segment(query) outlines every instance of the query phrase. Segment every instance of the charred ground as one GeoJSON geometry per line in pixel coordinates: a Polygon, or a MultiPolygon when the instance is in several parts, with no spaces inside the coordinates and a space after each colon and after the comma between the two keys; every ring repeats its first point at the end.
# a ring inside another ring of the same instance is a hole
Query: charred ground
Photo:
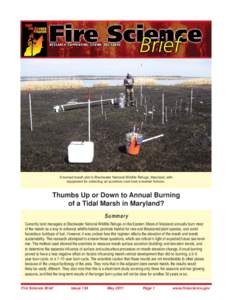
{"type": "MultiPolygon", "coordinates": [[[[77,98],[81,101],[88,99],[88,88],[79,89],[42,91],[32,91],[33,126],[34,130],[30,131],[28,99],[28,92],[21,92],[21,171],[45,172],[76,171],[135,171],[172,172],[206,172],[211,171],[211,86],[196,86],[193,90],[194,96],[192,117],[186,109],[189,107],[190,95],[190,87],[157,86],[155,87],[144,87],[143,93],[146,97],[148,112],[154,104],[155,110],[152,121],[151,115],[146,116],[148,120],[144,121],[144,107],[140,105],[139,88],[135,88],[135,94],[138,100],[138,112],[134,106],[123,110],[108,104],[103,107],[107,117],[102,116],[100,105],[91,108],[92,123],[91,138],[95,145],[95,154],[93,164],[69,164],[67,160],[67,146],[72,141],[87,140],[87,108],[82,108],[61,113],[53,112],[52,106],[65,103],[73,98],[77,98]],[[142,145],[142,151],[138,157],[129,156],[125,152],[125,134],[133,129],[134,124],[139,127],[143,120],[143,133],[145,138],[163,133],[164,137],[142,145]],[[168,107],[168,122],[163,126],[161,122],[161,96],[163,91],[165,95],[165,103],[168,107]],[[175,114],[176,99],[178,103],[178,109],[175,114]],[[183,101],[180,110],[180,101],[181,97],[183,101]]],[[[101,95],[104,98],[115,97],[122,91],[121,87],[91,88],[91,100],[98,99],[101,95]]]]}

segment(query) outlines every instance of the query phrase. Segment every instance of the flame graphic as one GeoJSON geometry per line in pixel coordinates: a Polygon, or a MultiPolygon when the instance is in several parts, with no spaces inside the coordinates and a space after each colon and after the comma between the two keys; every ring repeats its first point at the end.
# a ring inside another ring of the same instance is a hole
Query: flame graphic
{"type": "Polygon", "coordinates": [[[33,37],[29,37],[28,43],[28,47],[27,47],[25,52],[24,55],[25,56],[34,56],[40,53],[43,46],[42,45],[44,38],[43,40],[43,35],[42,35],[37,39],[36,39],[32,36],[33,37]]]}

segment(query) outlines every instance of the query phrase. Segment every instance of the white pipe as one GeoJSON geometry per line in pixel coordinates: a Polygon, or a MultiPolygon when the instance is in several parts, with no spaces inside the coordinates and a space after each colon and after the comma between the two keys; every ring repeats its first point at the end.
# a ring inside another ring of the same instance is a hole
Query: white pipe
{"type": "Polygon", "coordinates": [[[33,131],[33,127],[32,112],[32,108],[31,99],[31,95],[29,92],[29,106],[30,120],[30,125],[31,131],[33,131]]]}
{"type": "Polygon", "coordinates": [[[142,143],[144,143],[152,140],[157,139],[164,136],[164,134],[160,134],[160,135],[149,138],[142,141],[142,143]]]}
{"type": "MultiPolygon", "coordinates": [[[[103,99],[91,101],[91,104],[99,103],[104,102],[106,102],[114,100],[114,98],[110,98],[112,99],[103,99]]],[[[66,103],[68,104],[63,104],[64,108],[66,106],[73,106],[77,105],[77,106],[81,104],[82,105],[88,104],[85,102],[76,102],[78,103],[75,103],[71,104],[73,103],[70,104],[66,103]]]]}
{"type": "MultiPolygon", "coordinates": [[[[61,108],[64,112],[65,110],[65,108],[72,107],[73,109],[78,108],[79,105],[88,105],[88,102],[78,102],[76,103],[69,103],[60,105],[61,108]]],[[[112,97],[111,99],[107,99],[97,100],[91,101],[91,104],[100,103],[107,102],[111,102],[115,100],[112,97]]]]}

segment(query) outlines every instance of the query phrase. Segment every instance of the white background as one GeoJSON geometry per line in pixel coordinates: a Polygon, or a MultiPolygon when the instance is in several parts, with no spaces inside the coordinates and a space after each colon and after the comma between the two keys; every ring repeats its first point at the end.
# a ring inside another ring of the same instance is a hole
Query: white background
{"type": "Polygon", "coordinates": [[[231,87],[232,83],[231,72],[231,42],[230,1],[163,1],[159,2],[153,1],[79,1],[41,1],[5,1],[1,5],[1,73],[1,113],[0,117],[1,141],[0,152],[1,166],[1,202],[0,217],[1,225],[0,260],[1,272],[0,293],[1,299],[21,299],[25,300],[44,299],[126,299],[130,298],[139,299],[200,299],[231,299],[231,252],[231,232],[232,228],[231,203],[231,158],[232,154],[231,147],[232,128],[231,123],[231,87]],[[213,187],[208,190],[177,190],[183,194],[181,200],[175,201],[167,201],[165,209],[212,209],[213,219],[213,248],[213,285],[210,292],[190,292],[174,291],[169,288],[158,289],[153,292],[144,292],[141,288],[133,287],[128,288],[124,291],[110,292],[103,287],[91,288],[89,292],[71,292],[66,288],[59,288],[54,292],[21,292],[20,287],[20,213],[22,209],[67,209],[63,201],[56,201],[52,199],[50,190],[21,190],[20,185],[20,97],[19,90],[20,64],[20,19],[40,19],[71,19],[75,20],[82,19],[117,19],[164,20],[213,19],[213,100],[213,115],[212,119],[213,127],[213,187]]]}

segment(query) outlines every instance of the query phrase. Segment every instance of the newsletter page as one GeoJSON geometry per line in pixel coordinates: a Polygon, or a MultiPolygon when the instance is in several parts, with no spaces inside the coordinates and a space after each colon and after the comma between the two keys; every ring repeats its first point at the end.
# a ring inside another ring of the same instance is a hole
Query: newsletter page
{"type": "Polygon", "coordinates": [[[166,21],[128,21],[71,21],[61,20],[35,21],[21,20],[21,183],[23,188],[53,188],[51,199],[64,202],[71,210],[23,210],[21,215],[22,245],[21,289],[56,289],[59,285],[72,290],[87,289],[91,286],[105,285],[108,290],[123,289],[129,285],[152,291],[159,286],[169,286],[176,289],[201,289],[206,290],[211,288],[211,209],[185,210],[168,210],[168,202],[181,200],[182,194],[172,188],[210,188],[211,181],[211,21],[166,21]],[[69,188],[65,192],[58,188],[69,188]]]}
{"type": "Polygon", "coordinates": [[[226,116],[230,110],[225,102],[226,96],[216,92],[217,81],[212,80],[212,65],[217,63],[212,42],[213,32],[220,32],[212,14],[190,14],[189,18],[170,16],[159,18],[147,13],[133,17],[111,14],[105,18],[79,12],[76,17],[60,14],[45,17],[41,14],[24,14],[16,21],[18,43],[17,60],[20,70],[17,75],[18,93],[13,100],[9,94],[8,102],[2,103],[2,114],[4,118],[12,117],[2,128],[17,147],[3,144],[9,153],[1,157],[15,169],[7,178],[5,198],[15,198],[9,203],[9,209],[4,211],[4,231],[8,233],[2,244],[6,254],[2,258],[7,266],[5,277],[9,285],[8,290],[15,293],[15,299],[99,299],[216,299],[222,289],[230,261],[228,257],[230,220],[227,216],[229,209],[225,209],[225,202],[229,195],[229,184],[224,188],[228,178],[225,140],[225,125],[231,120],[226,116]],[[18,124],[18,136],[10,134],[6,124],[18,124]],[[15,164],[9,151],[18,152],[18,158],[15,164]],[[7,107],[12,102],[18,105],[12,110],[7,107]],[[215,153],[221,157],[221,162],[215,158],[215,153]]]}

